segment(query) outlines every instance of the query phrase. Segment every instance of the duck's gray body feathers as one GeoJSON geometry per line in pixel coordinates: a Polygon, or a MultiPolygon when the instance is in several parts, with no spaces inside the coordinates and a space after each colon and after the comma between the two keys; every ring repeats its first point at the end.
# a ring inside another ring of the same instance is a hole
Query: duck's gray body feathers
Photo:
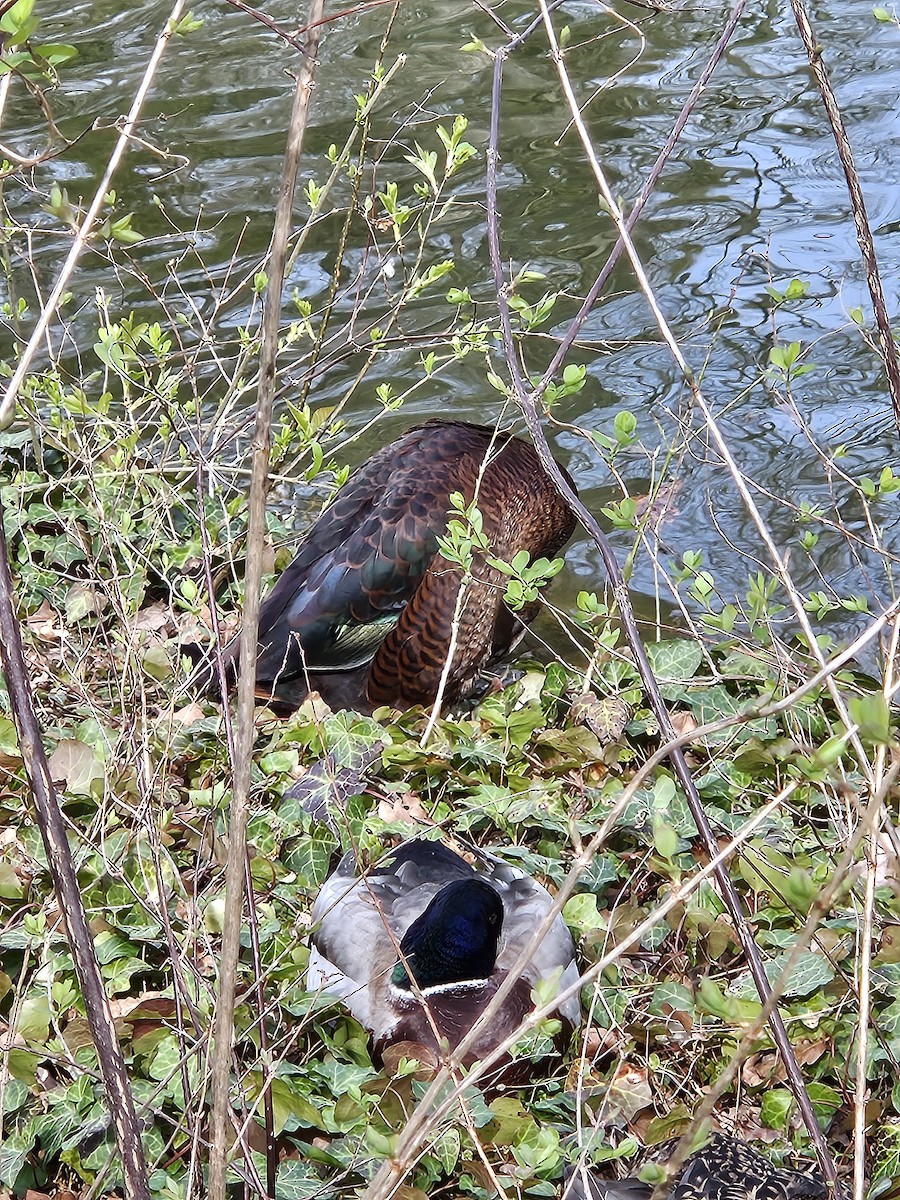
{"type": "MultiPolygon", "coordinates": [[[[362,878],[357,873],[353,853],[345,855],[318,895],[312,915],[316,927],[310,957],[308,986],[342,998],[353,1015],[372,1033],[376,1052],[395,1042],[418,1042],[437,1050],[437,1042],[419,1000],[399,992],[389,980],[403,935],[439,891],[456,880],[478,878],[495,888],[502,900],[504,916],[495,969],[489,980],[425,991],[429,1007],[442,1035],[454,1046],[473,1024],[543,920],[553,901],[547,891],[529,875],[493,856],[473,849],[473,865],[439,842],[415,840],[390,853],[362,878]]],[[[533,1007],[531,989],[542,978],[558,977],[560,991],[578,978],[572,938],[562,918],[557,916],[489,1030],[466,1061],[473,1062],[501,1042],[533,1007]]],[[[576,993],[561,1004],[559,1012],[566,1039],[580,1023],[580,1003],[576,993]]]]}

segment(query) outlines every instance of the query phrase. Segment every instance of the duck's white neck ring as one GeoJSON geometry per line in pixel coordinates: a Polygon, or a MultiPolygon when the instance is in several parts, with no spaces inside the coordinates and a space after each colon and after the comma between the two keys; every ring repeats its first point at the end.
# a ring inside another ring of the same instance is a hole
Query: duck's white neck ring
{"type": "MultiPolygon", "coordinates": [[[[423,987],[419,988],[419,993],[426,998],[435,995],[474,991],[485,988],[488,981],[484,979],[472,979],[423,987]]],[[[391,981],[390,988],[392,995],[397,998],[409,1002],[417,1000],[417,995],[411,988],[407,989],[398,986],[391,981]]]]}

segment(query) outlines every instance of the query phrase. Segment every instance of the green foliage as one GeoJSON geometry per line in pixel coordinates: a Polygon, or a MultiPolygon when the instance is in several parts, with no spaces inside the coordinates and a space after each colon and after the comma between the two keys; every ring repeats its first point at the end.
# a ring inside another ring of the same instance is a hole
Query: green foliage
{"type": "Polygon", "coordinates": [[[765,289],[775,302],[776,306],[792,301],[804,298],[808,295],[810,288],[809,282],[793,278],[783,291],[767,284],[765,289]]]}
{"type": "Polygon", "coordinates": [[[595,441],[611,456],[629,447],[635,442],[637,434],[637,418],[629,411],[620,411],[614,419],[612,436],[595,431],[593,435],[595,441]]]}
{"type": "Polygon", "coordinates": [[[32,80],[43,80],[52,84],[58,82],[57,69],[76,56],[77,50],[74,46],[58,43],[38,43],[33,40],[39,25],[38,17],[34,14],[35,0],[16,0],[0,17],[0,43],[2,47],[0,54],[0,75],[10,72],[16,72],[32,80]]]}
{"type": "Polygon", "coordinates": [[[504,598],[507,604],[515,611],[521,610],[524,606],[537,600],[540,588],[544,586],[564,568],[565,560],[561,558],[550,560],[540,558],[531,562],[527,551],[519,551],[509,564],[492,556],[487,556],[487,562],[508,577],[504,598]]]}
{"type": "MultiPolygon", "coordinates": [[[[256,964],[249,942],[242,951],[238,1049],[247,1103],[258,1101],[265,1077],[258,1050],[254,980],[262,971],[270,1045],[283,1045],[271,1084],[276,1134],[293,1150],[278,1170],[285,1194],[304,1195],[358,1163],[391,1154],[400,1120],[420,1088],[413,1063],[390,1078],[372,1065],[363,1032],[336,1005],[314,1000],[302,991],[307,952],[296,926],[325,875],[339,839],[292,798],[277,799],[302,769],[313,770],[327,752],[338,770],[365,768],[379,778],[380,802],[362,794],[346,802],[344,838],[364,856],[378,854],[387,836],[409,834],[410,796],[417,817],[489,844],[504,844],[509,860],[558,884],[570,860],[570,836],[594,831],[624,786],[621,767],[609,773],[602,745],[566,718],[552,671],[533,700],[513,689],[488,697],[474,713],[441,719],[427,748],[419,743],[422,716],[377,721],[345,714],[323,717],[305,706],[289,721],[262,720],[256,733],[254,801],[249,833],[261,956],[256,964]]],[[[109,993],[123,1006],[123,1040],[137,1095],[153,1096],[147,1146],[169,1165],[154,1176],[158,1195],[180,1185],[181,1169],[166,1146],[189,1144],[181,1114],[202,1077],[202,1059],[176,1022],[173,962],[158,917],[163,903],[181,963],[200,952],[220,932],[221,873],[214,856],[228,805],[216,708],[152,750],[166,774],[166,804],[157,810],[152,836],[133,837],[128,802],[137,782],[109,749],[116,731],[86,724],[59,742],[58,771],[85,827],[110,794],[122,801],[107,812],[103,851],[83,858],[80,877],[90,913],[103,915],[94,943],[109,993]],[[198,906],[190,904],[185,878],[200,868],[209,877],[198,906]],[[197,837],[205,820],[211,837],[197,837]]],[[[729,1056],[733,1039],[760,1010],[734,932],[714,891],[706,886],[687,900],[591,988],[593,1023],[626,1039],[632,1061],[648,1054],[647,1067],[614,1081],[608,1113],[642,1113],[651,1101],[682,1121],[683,1051],[670,1037],[674,1013],[704,1038],[697,1085],[712,1079],[729,1056]],[[650,972],[640,955],[665,949],[671,963],[689,963],[670,972],[657,957],[650,972]]],[[[48,1182],[57,1160],[89,1179],[110,1151],[90,1139],[104,1105],[90,1073],[77,1074],[42,1105],[28,1091],[36,1066],[64,1046],[88,1069],[92,1060],[78,987],[64,942],[33,918],[33,902],[49,888],[39,843],[24,830],[0,849],[3,965],[20,996],[16,1029],[22,1052],[9,1060],[7,1129],[0,1169],[4,1182],[48,1182]]],[[[626,810],[564,911],[587,964],[637,925],[691,869],[696,830],[673,778],[663,772],[626,810]]],[[[822,792],[807,789],[805,806],[771,819],[741,854],[734,875],[755,909],[757,936],[772,981],[782,973],[816,890],[823,846],[810,825],[822,792]]],[[[825,1123],[840,1105],[844,1052],[855,1026],[843,974],[855,940],[839,933],[844,922],[852,929],[855,884],[829,917],[836,934],[794,956],[782,1003],[798,1041],[815,1029],[835,1047],[809,1067],[816,1111],[825,1123]]],[[[558,1179],[573,1142],[571,1104],[558,1077],[522,1098],[470,1097],[494,1168],[536,1195],[558,1179]]],[[[738,752],[734,743],[698,777],[711,818],[730,829],[778,787],[783,766],[760,752],[780,745],[780,722],[757,721],[732,732],[748,736],[738,752]],[[741,763],[754,762],[754,792],[748,793],[741,763]]],[[[697,644],[673,637],[648,649],[670,704],[705,717],[742,708],[772,689],[767,676],[711,688],[697,644]]],[[[478,1161],[465,1121],[451,1117],[440,1126],[409,1182],[422,1190],[473,1177],[478,1161]]],[[[772,1129],[787,1130],[793,1101],[784,1088],[750,1088],[743,1100],[772,1129]]],[[[635,669],[612,659],[599,668],[597,685],[634,694],[635,669]]],[[[205,1023],[211,1018],[210,995],[192,983],[194,1014],[205,1023]]],[[[637,690],[637,709],[621,749],[645,727],[649,715],[637,690]]],[[[883,731],[883,714],[857,708],[871,736],[883,731]]],[[[536,1053],[553,1024],[530,1039],[526,1053],[536,1053]]],[[[469,537],[478,535],[475,510],[464,513],[469,537]]],[[[597,598],[583,598],[584,611],[601,611],[597,598]]],[[[873,1071],[891,1081],[886,1060],[873,1071]]],[[[603,1078],[602,1059],[589,1069],[603,1078]]]]}
{"type": "MultiPolygon", "coordinates": [[[[40,709],[102,972],[142,1115],[154,1196],[182,1197],[206,1119],[207,1046],[214,1013],[231,779],[222,709],[187,686],[186,649],[211,635],[210,581],[227,630],[234,626],[246,547],[246,475],[238,446],[259,370],[260,306],[270,280],[256,257],[245,263],[222,328],[157,291],[133,311],[97,294],[98,319],[81,344],[80,369],[55,361],[24,384],[19,425],[0,434],[7,535],[40,709]]],[[[341,849],[372,861],[390,840],[416,833],[474,838],[556,888],[659,743],[659,729],[620,627],[614,596],[579,563],[583,583],[572,616],[589,677],[558,662],[527,668],[522,680],[438,721],[424,747],[422,714],[329,715],[309,703],[286,722],[260,711],[253,754],[249,868],[260,949],[242,940],[233,1087],[237,1118],[261,1142],[262,1096],[269,1090],[279,1144],[278,1196],[309,1196],[358,1190],[388,1154],[424,1087],[420,1063],[400,1061],[393,1075],[373,1064],[365,1033],[338,1004],[305,993],[310,903],[341,849]],[[356,781],[335,831],[312,820],[291,788],[302,775],[309,795],[332,802],[325,764],[356,781]]],[[[862,785],[844,715],[875,757],[895,751],[896,714],[880,685],[851,663],[839,675],[850,699],[839,713],[824,686],[775,707],[818,670],[810,648],[835,649],[818,627],[811,642],[798,638],[786,588],[766,559],[733,586],[715,554],[658,537],[655,509],[681,445],[657,456],[642,394],[584,438],[622,487],[603,509],[619,548],[649,538],[694,630],[674,635],[670,605],[641,611],[650,662],[679,731],[692,738],[686,752],[716,836],[727,840],[790,782],[795,790],[728,862],[772,981],[790,967],[781,1005],[822,1124],[838,1116],[852,1088],[857,950],[865,865],[852,865],[810,944],[800,944],[802,928],[849,841],[849,799],[862,785]]],[[[586,969],[649,919],[649,928],[584,990],[585,1050],[515,1097],[469,1093],[434,1131],[408,1182],[421,1193],[488,1195],[485,1159],[510,1195],[549,1196],[580,1148],[575,1129],[596,1131],[587,1153],[596,1163],[633,1157],[639,1144],[678,1135],[760,1010],[737,935],[716,885],[702,882],[662,918],[657,909],[707,861],[690,810],[666,763],[624,804],[564,909],[586,969]]],[[[347,142],[323,150],[305,185],[309,224],[346,221],[340,250],[330,231],[324,257],[335,259],[334,294],[325,304],[292,287],[278,345],[279,401],[272,436],[272,473],[290,481],[302,528],[348,473],[341,442],[345,398],[316,402],[308,380],[332,363],[346,268],[361,244],[377,270],[379,301],[369,324],[339,326],[369,417],[395,412],[411,397],[441,403],[455,368],[478,372],[489,420],[511,395],[495,304],[459,247],[456,214],[478,154],[464,117],[416,120],[416,140],[369,135],[386,76],[378,66],[354,102],[347,142]],[[409,305],[430,305],[429,333],[394,370],[409,305]]],[[[107,1190],[117,1183],[105,1107],[75,971],[61,927],[12,723],[0,713],[0,1019],[9,1032],[0,1054],[3,1106],[0,1185],[18,1194],[76,1180],[107,1190]]],[[[897,879],[887,850],[879,863],[869,1085],[883,1130],[875,1180],[900,1176],[894,1114],[900,1117],[898,963],[890,932],[900,920],[897,879]]],[[[511,609],[535,602],[563,562],[493,557],[480,507],[455,494],[440,552],[464,571],[495,570],[511,609]]],[[[507,292],[523,363],[536,384],[573,298],[568,286],[526,265],[516,270],[507,292]]],[[[767,1032],[759,1032],[746,1073],[725,1098],[750,1129],[763,1124],[798,1142],[796,1116],[767,1032]]],[[[39,42],[34,0],[19,0],[0,19],[5,38],[0,70],[54,83],[75,48],[39,42]]],[[[110,190],[90,248],[138,275],[141,259],[128,256],[157,214],[133,212],[110,190]]],[[[900,487],[893,467],[876,462],[842,481],[874,539],[900,487]]],[[[814,568],[841,524],[839,503],[814,493],[791,509],[804,561],[814,568]]],[[[581,362],[567,362],[543,395],[555,418],[568,424],[596,403],[596,376],[581,362]]],[[[39,230],[68,237],[85,215],[79,194],[61,171],[32,204],[39,230]]],[[[866,613],[870,599],[830,577],[797,590],[811,620],[866,613]]],[[[776,342],[768,355],[767,383],[786,387],[813,369],[800,342],[776,342]]],[[[775,312],[808,299],[810,283],[797,279],[766,289],[775,312]]],[[[274,568],[290,557],[283,507],[269,513],[274,568]]],[[[0,310],[13,328],[34,318],[35,304],[10,291],[0,310]]],[[[541,1054],[556,1029],[549,1019],[517,1046],[520,1057],[541,1054]]],[[[170,29],[182,39],[202,25],[191,13],[170,29]]],[[[828,447],[829,470],[848,452],[828,447]]]]}
{"type": "Polygon", "coordinates": [[[775,374],[781,376],[787,384],[816,369],[813,364],[799,362],[802,348],[800,342],[792,342],[785,346],[773,346],[769,353],[770,370],[775,374]]]}

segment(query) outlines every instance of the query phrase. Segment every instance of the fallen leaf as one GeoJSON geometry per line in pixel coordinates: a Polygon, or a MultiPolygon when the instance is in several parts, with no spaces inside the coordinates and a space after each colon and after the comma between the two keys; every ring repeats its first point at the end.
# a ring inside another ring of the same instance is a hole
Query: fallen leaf
{"type": "Polygon", "coordinates": [[[192,701],[172,714],[172,719],[183,726],[188,727],[205,718],[205,714],[203,709],[197,702],[192,701]]]}
{"type": "Polygon", "coordinates": [[[74,739],[61,739],[49,760],[50,776],[54,783],[62,784],[67,792],[77,795],[90,795],[93,783],[104,778],[105,772],[104,767],[90,746],[74,739]]]}
{"type": "Polygon", "coordinates": [[[692,1013],[684,1010],[672,1009],[667,1005],[663,1005],[664,1010],[671,1020],[679,1023],[687,1034],[692,1033],[694,1025],[694,1018],[692,1013]]]}
{"type": "Polygon", "coordinates": [[[315,721],[323,721],[332,714],[332,710],[317,691],[312,690],[298,710],[303,718],[315,721]]]}
{"type": "Polygon", "coordinates": [[[609,1118],[619,1118],[629,1122],[640,1112],[651,1104],[653,1099],[646,1069],[624,1061],[618,1068],[609,1087],[606,1100],[606,1112],[609,1118]]]}
{"type": "Polygon", "coordinates": [[[620,739],[631,716],[631,709],[624,701],[614,696],[599,698],[589,691],[578,696],[571,704],[571,719],[577,723],[586,725],[597,738],[601,745],[606,745],[616,742],[620,739]]]}
{"type": "Polygon", "coordinates": [[[763,1052],[758,1054],[751,1055],[744,1063],[741,1069],[741,1079],[746,1086],[756,1088],[769,1083],[775,1075],[776,1069],[775,1052],[763,1052]]]}
{"type": "Polygon", "coordinates": [[[412,825],[419,824],[433,824],[416,793],[409,791],[400,795],[388,796],[379,801],[378,808],[378,815],[380,819],[388,823],[399,822],[412,825]]]}
{"type": "Polygon", "coordinates": [[[89,584],[81,582],[72,585],[66,595],[65,604],[66,620],[70,623],[76,623],[86,617],[101,614],[108,605],[108,600],[101,592],[89,584]]]}
{"type": "Polygon", "coordinates": [[[157,633],[169,625],[169,613],[167,607],[161,602],[156,602],[139,611],[128,623],[129,630],[133,633],[157,633]]]}
{"type": "Polygon", "coordinates": [[[60,642],[65,634],[59,616],[46,599],[45,599],[35,611],[25,618],[25,625],[33,636],[39,640],[50,643],[60,642]]]}
{"type": "Polygon", "coordinates": [[[673,729],[678,738],[691,734],[694,730],[698,728],[698,723],[691,712],[687,710],[679,710],[670,714],[670,718],[673,729]]]}

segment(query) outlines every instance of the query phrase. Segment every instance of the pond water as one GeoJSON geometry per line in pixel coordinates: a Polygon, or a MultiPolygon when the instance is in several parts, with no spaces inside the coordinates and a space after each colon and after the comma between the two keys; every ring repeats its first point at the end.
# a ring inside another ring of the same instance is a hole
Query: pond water
{"type": "MultiPolygon", "coordinates": [[[[881,367],[851,313],[871,314],[843,174],[788,4],[751,5],[636,228],[636,241],[657,297],[703,387],[801,590],[843,598],[863,592],[875,610],[890,600],[899,492],[864,503],[855,481],[898,465],[897,435],[881,367]],[[788,388],[765,377],[771,346],[799,341],[811,370],[788,388]],[[766,286],[783,290],[795,278],[809,285],[804,296],[776,307],[766,286]],[[802,504],[819,506],[822,522],[798,522],[802,504]],[[807,528],[820,535],[812,555],[798,541],[807,528]]],[[[199,321],[232,351],[254,303],[247,286],[267,247],[292,94],[292,52],[264,27],[224,4],[201,3],[202,29],[173,41],[156,76],[140,130],[148,145],[132,149],[113,184],[146,241],[128,250],[88,253],[72,282],[62,358],[89,365],[96,327],[95,291],[104,288],[113,317],[132,311],[155,320],[166,310],[199,321]]],[[[496,24],[469,0],[402,4],[392,27],[384,62],[406,55],[375,114],[359,202],[394,179],[407,203],[419,176],[405,158],[415,141],[436,149],[435,120],[465,114],[477,155],[452,181],[455,206],[436,227],[425,262],[454,258],[455,272],[410,304],[344,411],[351,433],[367,429],[341,456],[354,464],[419,418],[437,414],[489,422],[499,414],[501,397],[485,383],[484,360],[473,354],[414,391],[400,412],[388,412],[370,429],[379,383],[401,392],[423,374],[418,359],[452,323],[446,287],[468,288],[485,319],[494,312],[484,209],[484,157],[490,108],[491,62],[487,54],[463,48],[475,36],[494,48],[504,40],[496,24]]],[[[633,590],[644,616],[680,622],[662,573],[677,568],[685,551],[701,551],[722,601],[746,596],[748,574],[768,565],[764,551],[626,265],[620,263],[569,358],[587,368],[586,386],[556,412],[565,424],[607,432],[621,408],[637,416],[639,441],[617,456],[618,481],[586,439],[564,429],[550,439],[592,511],[666,481],[667,513],[634,561],[633,590]]],[[[526,341],[528,368],[543,367],[615,242],[563,101],[540,30],[507,63],[502,114],[501,225],[504,259],[547,276],[522,290],[532,302],[548,289],[561,293],[550,321],[526,341]]],[[[621,2],[618,12],[583,0],[558,7],[555,26],[571,30],[567,61],[596,147],[617,195],[634,199],[725,21],[726,6],[701,3],[658,13],[621,2]]],[[[73,198],[90,197],[168,11],[150,0],[66,4],[37,0],[42,40],[74,43],[79,52],[51,100],[61,132],[79,142],[34,172],[29,190],[8,184],[6,200],[17,219],[40,226],[32,250],[33,273],[17,266],[16,287],[33,303],[35,285],[48,292],[70,242],[58,222],[37,212],[56,182],[73,198]]],[[[874,19],[869,0],[837,0],[812,14],[855,150],[892,315],[896,310],[900,255],[900,27],[874,19]]],[[[314,372],[312,404],[338,404],[368,357],[368,328],[388,319],[391,306],[390,264],[373,252],[371,227],[360,217],[351,224],[329,337],[314,372]]],[[[330,144],[342,145],[353,126],[356,93],[363,93],[392,9],[383,4],[327,24],[301,177],[325,181],[330,144]]],[[[328,298],[350,184],[342,182],[293,267],[289,283],[318,311],[328,298]]],[[[567,606],[580,588],[601,589],[604,576],[595,547],[583,537],[574,542],[555,598],[567,606]]],[[[23,153],[42,148],[46,126],[19,87],[3,138],[23,153]]],[[[306,349],[298,346],[296,363],[282,356],[284,396],[306,379],[306,349]]],[[[537,8],[511,1],[493,6],[500,21],[521,30],[537,8]]],[[[819,623],[846,637],[862,618],[838,608],[819,623]]],[[[226,385],[207,358],[202,388],[211,410],[226,385]]],[[[272,3],[267,14],[289,27],[295,6],[272,3]]],[[[612,532],[622,561],[633,543],[634,531],[612,532]]]]}

